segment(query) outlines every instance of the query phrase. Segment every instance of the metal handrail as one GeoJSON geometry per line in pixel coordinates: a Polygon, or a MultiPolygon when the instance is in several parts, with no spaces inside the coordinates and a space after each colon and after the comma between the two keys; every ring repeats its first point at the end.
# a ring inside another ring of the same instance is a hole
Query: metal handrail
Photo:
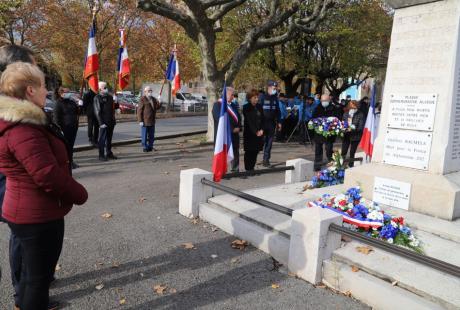
{"type": "Polygon", "coordinates": [[[292,209],[285,207],[263,199],[256,197],[238,190],[231,188],[209,180],[203,178],[201,181],[202,184],[207,185],[222,191],[236,196],[263,206],[268,208],[286,215],[292,216],[292,209]]]}
{"type": "Polygon", "coordinates": [[[391,244],[385,241],[366,236],[359,232],[353,231],[342,226],[336,224],[332,224],[329,226],[329,230],[352,238],[361,242],[384,250],[389,252],[406,258],[429,267],[439,270],[457,277],[460,277],[460,267],[437,259],[429,256],[423,255],[396,245],[391,244]]]}
{"type": "MultiPolygon", "coordinates": [[[[330,224],[329,230],[349,237],[361,242],[403,257],[429,267],[449,274],[460,278],[460,267],[425,255],[420,254],[414,251],[409,250],[396,245],[391,244],[385,241],[369,237],[359,232],[353,231],[345,227],[335,224],[330,224]]],[[[203,178],[201,181],[202,184],[207,185],[222,191],[239,197],[281,213],[292,217],[293,210],[283,206],[274,203],[237,190],[203,178]]]]}
{"type": "Polygon", "coordinates": [[[291,170],[293,170],[296,168],[293,166],[287,166],[283,167],[279,167],[264,169],[254,170],[250,171],[238,172],[228,173],[223,176],[224,179],[228,179],[236,177],[253,176],[257,175],[273,173],[291,170]]]}

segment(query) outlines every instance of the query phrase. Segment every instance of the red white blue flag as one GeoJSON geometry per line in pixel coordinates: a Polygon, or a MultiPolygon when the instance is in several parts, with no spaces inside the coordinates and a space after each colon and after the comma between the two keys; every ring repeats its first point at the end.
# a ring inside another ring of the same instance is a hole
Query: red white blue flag
{"type": "Polygon", "coordinates": [[[376,99],[376,85],[374,84],[372,91],[372,96],[370,106],[362,136],[359,146],[365,152],[367,156],[372,157],[374,142],[376,138],[376,134],[377,130],[376,125],[375,109],[376,99]]]}
{"type": "Polygon", "coordinates": [[[130,63],[128,55],[128,53],[126,45],[126,36],[125,31],[124,29],[120,29],[120,45],[118,59],[118,64],[117,68],[118,72],[118,87],[121,91],[122,90],[127,87],[129,83],[130,73],[130,63]]]}
{"type": "Polygon", "coordinates": [[[233,160],[233,151],[231,135],[231,130],[228,111],[226,84],[224,83],[220,113],[215,141],[214,157],[213,158],[212,171],[214,175],[214,181],[219,182],[227,171],[227,167],[229,163],[233,160]]]}
{"type": "Polygon", "coordinates": [[[98,93],[98,80],[99,60],[97,51],[95,38],[96,32],[96,24],[93,18],[93,22],[89,32],[89,38],[88,49],[85,61],[84,77],[88,82],[89,87],[91,88],[94,93],[98,93]]]}
{"type": "Polygon", "coordinates": [[[179,64],[177,58],[176,51],[175,49],[171,55],[170,60],[171,61],[169,61],[166,73],[166,79],[170,81],[171,83],[172,94],[174,95],[179,91],[181,87],[179,71],[179,64]]]}

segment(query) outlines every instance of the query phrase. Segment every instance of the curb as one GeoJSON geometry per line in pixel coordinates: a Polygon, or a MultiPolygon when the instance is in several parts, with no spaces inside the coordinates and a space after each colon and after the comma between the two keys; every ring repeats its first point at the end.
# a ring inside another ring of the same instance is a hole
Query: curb
{"type": "MultiPolygon", "coordinates": [[[[200,131],[195,131],[175,134],[156,137],[155,136],[155,140],[163,140],[176,138],[181,137],[190,136],[207,133],[207,130],[198,130],[200,131]]],[[[135,138],[137,139],[132,139],[113,142],[111,146],[120,146],[133,144],[140,143],[142,139],[138,138],[135,138]]],[[[78,152],[90,150],[94,149],[94,147],[90,145],[84,145],[80,146],[74,147],[74,152],[78,152]]]]}

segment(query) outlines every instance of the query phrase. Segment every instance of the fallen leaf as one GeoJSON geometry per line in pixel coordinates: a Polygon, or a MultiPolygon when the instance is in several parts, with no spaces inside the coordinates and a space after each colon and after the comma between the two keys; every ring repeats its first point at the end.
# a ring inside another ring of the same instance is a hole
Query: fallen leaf
{"type": "Polygon", "coordinates": [[[193,243],[187,242],[189,243],[183,243],[182,246],[186,249],[195,249],[195,245],[194,247],[193,243]]]}
{"type": "Polygon", "coordinates": [[[392,284],[392,286],[397,286],[398,282],[399,281],[394,281],[390,284],[392,284]]]}
{"type": "Polygon", "coordinates": [[[346,296],[349,297],[353,296],[352,295],[351,291],[347,291],[343,294],[346,296]]]}
{"type": "Polygon", "coordinates": [[[108,213],[105,213],[100,216],[103,218],[108,219],[112,217],[112,214],[108,213]]]}
{"type": "Polygon", "coordinates": [[[369,246],[360,246],[356,247],[356,249],[357,251],[366,255],[367,255],[374,250],[373,249],[373,248],[369,246]]]}
{"type": "Polygon", "coordinates": [[[231,244],[232,248],[236,249],[243,250],[248,246],[248,242],[244,240],[235,239],[231,244]]]}
{"type": "Polygon", "coordinates": [[[234,264],[239,263],[240,262],[240,258],[236,257],[238,258],[235,258],[231,259],[231,263],[234,264]]]}
{"type": "Polygon", "coordinates": [[[292,277],[296,277],[298,276],[294,273],[290,272],[288,272],[288,276],[292,277]]]}
{"type": "Polygon", "coordinates": [[[212,258],[214,259],[218,257],[218,255],[214,254],[212,254],[211,257],[212,258]]]}
{"type": "Polygon", "coordinates": [[[114,262],[111,267],[112,268],[117,268],[121,265],[117,262],[114,262]]]}
{"type": "Polygon", "coordinates": [[[191,223],[195,225],[199,223],[199,219],[197,218],[193,218],[191,221],[191,223]]]}
{"type": "Polygon", "coordinates": [[[179,165],[179,167],[188,167],[188,165],[182,164],[183,165],[179,165]]]}
{"type": "Polygon", "coordinates": [[[96,264],[101,266],[105,264],[102,262],[96,262],[98,263],[96,264]]]}
{"type": "Polygon", "coordinates": [[[353,272],[358,272],[360,269],[357,267],[353,265],[354,266],[351,266],[352,273],[353,272]]]}
{"type": "Polygon", "coordinates": [[[318,288],[322,288],[322,289],[326,288],[326,285],[322,284],[317,285],[314,287],[318,288]]]}
{"type": "Polygon", "coordinates": [[[281,286],[279,285],[275,283],[274,283],[270,286],[274,289],[277,289],[281,286]]]}
{"type": "Polygon", "coordinates": [[[218,231],[218,228],[214,226],[214,228],[213,226],[211,230],[213,231],[211,232],[214,232],[218,231]]]}
{"type": "Polygon", "coordinates": [[[97,291],[98,290],[102,290],[104,287],[104,285],[103,284],[100,284],[95,287],[97,291]]]}
{"type": "Polygon", "coordinates": [[[169,175],[169,173],[170,172],[167,171],[163,172],[165,175],[169,175]]]}
{"type": "Polygon", "coordinates": [[[55,271],[57,271],[61,270],[61,265],[59,264],[57,264],[55,268],[55,271]]]}
{"type": "Polygon", "coordinates": [[[159,295],[163,295],[167,288],[167,286],[162,284],[157,284],[159,285],[154,285],[153,288],[154,292],[159,295]]]}
{"type": "Polygon", "coordinates": [[[169,293],[173,294],[178,292],[177,291],[177,290],[173,288],[170,288],[169,293]]]}
{"type": "Polygon", "coordinates": [[[138,200],[138,201],[141,205],[145,200],[146,202],[146,198],[144,197],[140,197],[138,200]]]}
{"type": "Polygon", "coordinates": [[[120,305],[124,305],[126,303],[126,299],[125,298],[121,298],[123,299],[120,299],[119,303],[120,305]]]}

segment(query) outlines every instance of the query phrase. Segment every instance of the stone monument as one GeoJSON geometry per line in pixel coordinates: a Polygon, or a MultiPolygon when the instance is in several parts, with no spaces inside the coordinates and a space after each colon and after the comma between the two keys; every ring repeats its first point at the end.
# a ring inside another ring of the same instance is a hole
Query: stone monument
{"type": "Polygon", "coordinates": [[[395,10],[379,131],[374,147],[372,163],[347,170],[345,178],[345,186],[361,185],[365,197],[393,206],[445,219],[452,220],[460,217],[460,21],[460,0],[386,0],[395,10]]]}

